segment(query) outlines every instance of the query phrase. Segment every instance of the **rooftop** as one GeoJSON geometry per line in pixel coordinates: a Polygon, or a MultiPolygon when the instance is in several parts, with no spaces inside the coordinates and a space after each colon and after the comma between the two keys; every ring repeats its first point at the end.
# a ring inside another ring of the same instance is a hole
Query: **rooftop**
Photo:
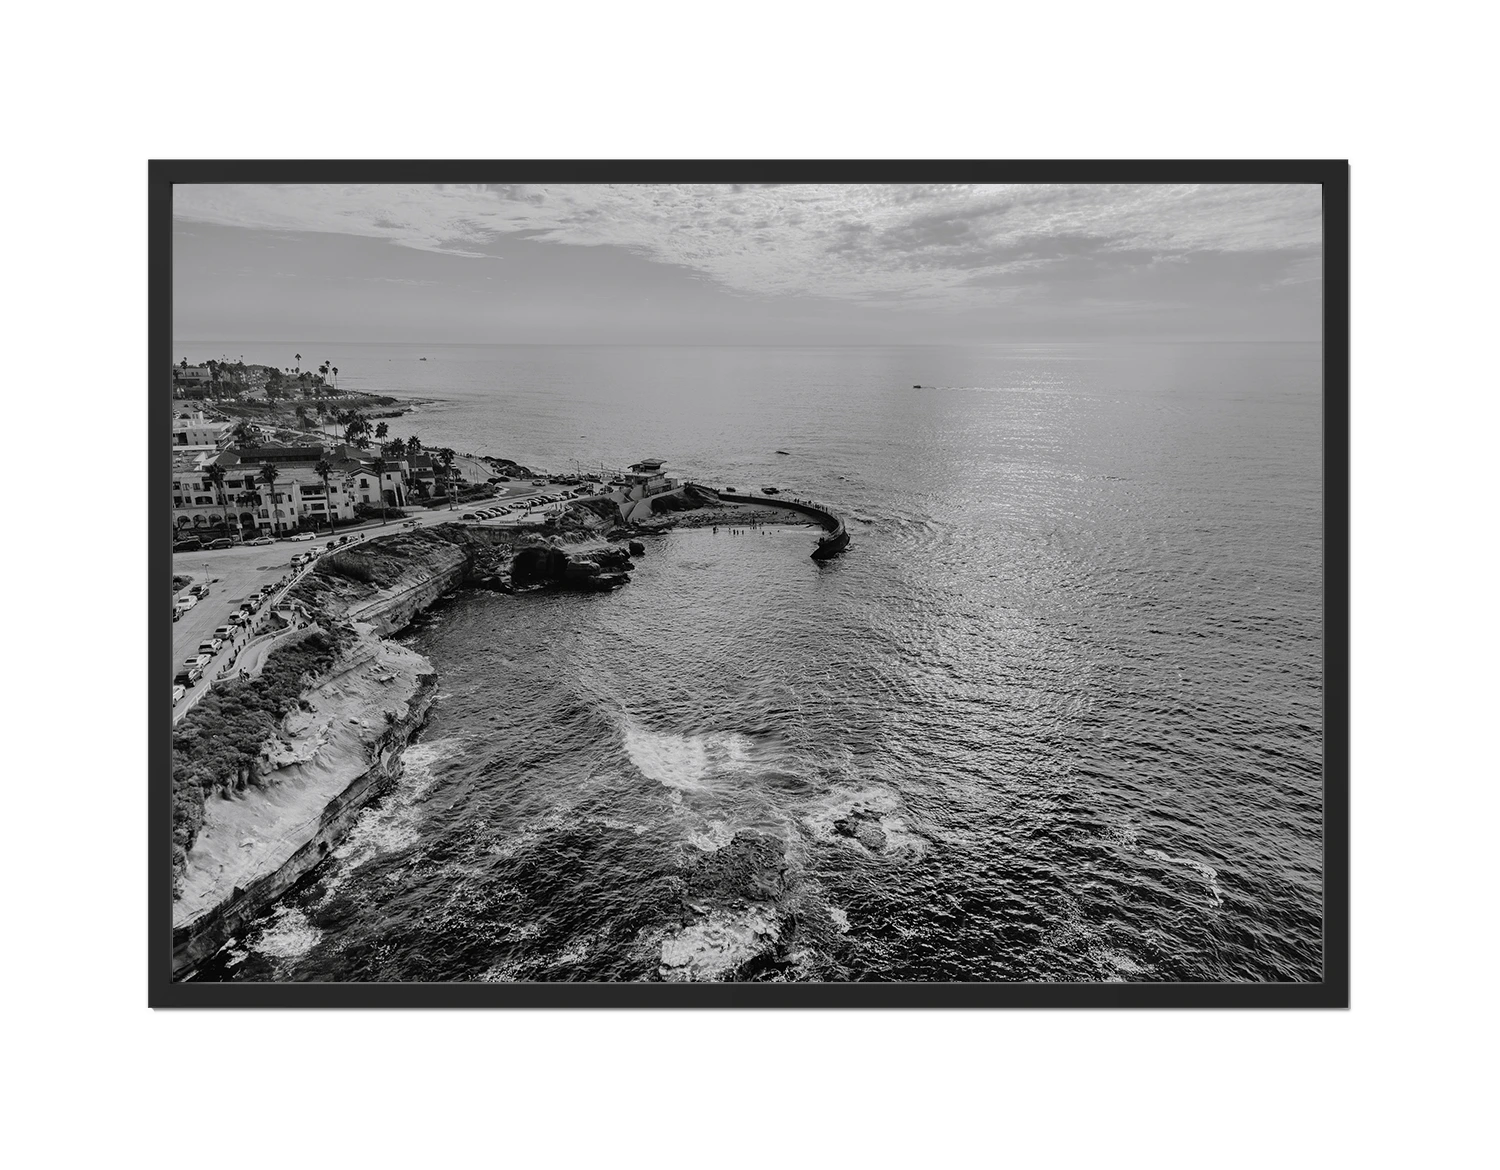
{"type": "Polygon", "coordinates": [[[294,447],[229,448],[220,455],[220,463],[229,467],[235,464],[253,464],[260,465],[270,461],[277,464],[292,463],[315,463],[323,458],[326,450],[321,446],[294,447]]]}

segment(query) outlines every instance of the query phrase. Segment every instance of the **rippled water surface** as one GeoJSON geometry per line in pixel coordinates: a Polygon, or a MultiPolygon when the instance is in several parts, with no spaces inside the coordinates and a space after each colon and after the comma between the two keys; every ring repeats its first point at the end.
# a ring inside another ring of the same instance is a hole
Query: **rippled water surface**
{"type": "MultiPolygon", "coordinates": [[[[630,585],[610,596],[506,596],[474,592],[447,598],[402,636],[441,672],[440,698],[401,781],[361,822],[328,865],[214,962],[203,978],[350,980],[627,979],[654,977],[684,863],[751,827],[781,838],[809,901],[825,908],[841,930],[778,977],[891,980],[1313,980],[1321,973],[1321,405],[1317,347],[1182,346],[804,349],[438,348],[340,347],[341,383],[444,400],[396,422],[394,433],[552,467],[662,456],[672,472],[745,488],[773,484],[830,503],[849,517],[854,546],[834,563],[813,563],[808,528],[653,536],[630,585]],[[874,850],[832,827],[856,807],[882,828],[885,846],[874,850]]],[[[227,345],[250,360],[280,361],[279,348],[227,345]]]]}

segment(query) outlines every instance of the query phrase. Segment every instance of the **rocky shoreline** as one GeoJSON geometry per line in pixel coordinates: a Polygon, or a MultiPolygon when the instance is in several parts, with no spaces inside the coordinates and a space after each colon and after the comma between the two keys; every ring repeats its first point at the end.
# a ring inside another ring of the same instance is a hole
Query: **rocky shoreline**
{"type": "Polygon", "coordinates": [[[416,530],[397,530],[325,556],[290,594],[339,647],[330,667],[304,679],[301,691],[248,766],[240,765],[200,792],[201,808],[175,806],[190,796],[174,792],[174,817],[188,821],[188,846],[178,848],[174,894],[174,977],[183,978],[319,864],[341,840],[361,808],[400,776],[402,752],[421,727],[437,689],[437,675],[427,658],[387,639],[445,594],[463,585],[514,593],[549,590],[600,592],[623,586],[645,546],[635,539],[612,544],[608,534],[623,535],[616,510],[577,508],[556,533],[510,532],[449,525],[416,530]]]}
{"type": "MultiPolygon", "coordinates": [[[[260,748],[259,760],[203,792],[202,810],[182,809],[192,822],[187,848],[179,848],[174,909],[174,978],[184,978],[313,869],[336,847],[363,807],[401,775],[403,750],[421,728],[437,690],[437,675],[428,659],[388,639],[444,595],[461,586],[518,594],[539,591],[606,592],[623,586],[646,547],[636,536],[680,527],[741,526],[790,522],[786,511],[696,500],[628,526],[612,504],[578,504],[543,529],[525,531],[450,524],[390,532],[326,555],[289,595],[338,645],[332,666],[305,681],[301,693],[260,748]]],[[[743,977],[786,954],[797,913],[788,914],[786,862],[780,843],[749,839],[734,842],[694,869],[681,930],[662,941],[660,978],[689,980],[743,977]]]]}

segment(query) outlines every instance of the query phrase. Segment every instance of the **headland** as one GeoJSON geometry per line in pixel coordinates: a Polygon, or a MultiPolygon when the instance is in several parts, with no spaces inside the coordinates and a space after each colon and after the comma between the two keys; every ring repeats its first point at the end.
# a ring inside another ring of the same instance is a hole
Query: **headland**
{"type": "Polygon", "coordinates": [[[682,526],[752,526],[819,519],[791,500],[733,499],[689,483],[623,501],[638,519],[628,521],[617,499],[595,495],[565,501],[530,522],[497,523],[456,514],[455,520],[368,532],[362,540],[325,549],[285,593],[284,612],[296,615],[297,630],[257,662],[257,673],[220,682],[175,725],[173,738],[174,978],[190,978],[196,967],[317,867],[345,836],[362,808],[402,774],[404,750],[423,725],[437,692],[437,673],[427,658],[389,639],[440,598],[460,586],[520,594],[544,590],[603,592],[623,586],[646,546],[640,537],[682,526]]]}

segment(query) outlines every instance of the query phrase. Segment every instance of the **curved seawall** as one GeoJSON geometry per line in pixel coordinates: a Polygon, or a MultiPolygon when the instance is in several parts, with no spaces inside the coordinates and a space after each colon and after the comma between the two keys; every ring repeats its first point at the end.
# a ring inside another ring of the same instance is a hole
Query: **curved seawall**
{"type": "Polygon", "coordinates": [[[849,536],[842,518],[822,506],[776,496],[757,496],[718,491],[695,483],[686,485],[724,502],[783,508],[804,514],[818,522],[825,530],[812,554],[813,558],[819,560],[830,559],[843,551],[849,545],[849,536]]]}

